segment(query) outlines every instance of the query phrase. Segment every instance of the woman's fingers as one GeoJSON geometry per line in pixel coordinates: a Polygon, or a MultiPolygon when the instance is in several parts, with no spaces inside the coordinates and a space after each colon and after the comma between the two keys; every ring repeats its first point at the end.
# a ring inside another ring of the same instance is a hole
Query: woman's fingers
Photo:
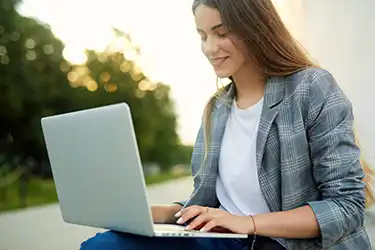
{"type": "Polygon", "coordinates": [[[203,213],[207,212],[209,210],[207,207],[195,206],[191,206],[191,207],[181,210],[180,212],[176,214],[176,217],[180,217],[179,218],[177,221],[178,224],[184,224],[185,222],[190,220],[198,216],[203,213]]]}
{"type": "Polygon", "coordinates": [[[220,227],[218,228],[223,228],[223,219],[221,218],[217,218],[213,219],[207,222],[203,228],[200,230],[206,232],[210,231],[215,228],[220,227]]]}
{"type": "Polygon", "coordinates": [[[198,230],[202,228],[205,224],[213,218],[214,215],[215,214],[206,212],[201,214],[189,223],[187,230],[198,230]]]}

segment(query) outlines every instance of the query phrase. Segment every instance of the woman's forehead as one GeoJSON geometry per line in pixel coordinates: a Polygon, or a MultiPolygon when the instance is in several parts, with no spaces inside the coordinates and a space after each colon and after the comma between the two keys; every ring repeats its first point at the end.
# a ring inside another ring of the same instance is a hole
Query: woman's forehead
{"type": "Polygon", "coordinates": [[[219,28],[223,25],[220,13],[217,9],[201,4],[196,9],[194,14],[195,18],[195,22],[198,29],[205,31],[209,31],[210,30],[219,28]]]}

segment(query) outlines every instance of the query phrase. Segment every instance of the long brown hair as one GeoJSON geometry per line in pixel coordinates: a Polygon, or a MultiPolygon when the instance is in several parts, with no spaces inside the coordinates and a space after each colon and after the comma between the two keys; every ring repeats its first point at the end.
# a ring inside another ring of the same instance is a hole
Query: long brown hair
{"type": "MultiPolygon", "coordinates": [[[[309,58],[308,54],[293,37],[285,26],[274,5],[271,0],[237,0],[233,1],[223,0],[194,0],[192,8],[194,14],[197,7],[201,4],[217,9],[221,16],[223,22],[228,30],[245,43],[250,58],[265,77],[276,76],[286,76],[309,67],[319,67],[309,58]]],[[[213,103],[217,97],[221,95],[222,91],[218,89],[218,92],[210,99],[205,108],[204,113],[204,131],[205,151],[204,162],[206,161],[210,138],[210,117],[213,103]]],[[[375,201],[375,199],[371,184],[373,171],[366,162],[362,158],[361,163],[366,175],[363,181],[365,182],[366,206],[372,205],[375,201]]]]}

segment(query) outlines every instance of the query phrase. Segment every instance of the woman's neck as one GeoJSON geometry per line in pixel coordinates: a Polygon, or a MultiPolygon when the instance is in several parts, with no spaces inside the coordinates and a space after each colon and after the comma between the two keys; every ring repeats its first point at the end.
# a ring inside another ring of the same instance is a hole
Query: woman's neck
{"type": "Polygon", "coordinates": [[[236,100],[238,107],[244,109],[249,107],[255,104],[264,96],[264,92],[266,81],[264,76],[258,72],[254,70],[249,70],[249,68],[244,68],[236,72],[233,76],[234,83],[236,87],[236,100]]]}

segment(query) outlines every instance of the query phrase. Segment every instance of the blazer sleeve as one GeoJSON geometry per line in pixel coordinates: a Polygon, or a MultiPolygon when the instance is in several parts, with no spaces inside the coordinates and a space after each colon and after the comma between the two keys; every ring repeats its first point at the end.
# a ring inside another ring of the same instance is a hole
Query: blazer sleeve
{"type": "MultiPolygon", "coordinates": [[[[201,164],[203,160],[202,158],[203,153],[201,152],[204,147],[201,143],[204,143],[203,134],[203,121],[199,129],[193,150],[191,164],[190,163],[191,167],[192,176],[195,177],[200,169],[201,168],[201,164]]],[[[184,207],[187,203],[190,200],[184,200],[182,201],[178,201],[172,203],[174,204],[179,204],[184,207]]],[[[194,184],[193,188],[192,195],[196,192],[197,186],[196,178],[194,178],[194,184]]]]}
{"type": "Polygon", "coordinates": [[[320,228],[321,236],[321,244],[324,249],[328,248],[342,237],[350,233],[363,226],[364,220],[365,199],[363,178],[364,173],[360,163],[360,151],[355,142],[353,128],[353,112],[351,104],[330,73],[324,70],[320,70],[313,77],[310,88],[310,94],[307,119],[307,134],[309,142],[310,155],[313,167],[313,174],[319,190],[322,196],[322,200],[318,201],[313,201],[308,203],[314,212],[320,228]]]}

